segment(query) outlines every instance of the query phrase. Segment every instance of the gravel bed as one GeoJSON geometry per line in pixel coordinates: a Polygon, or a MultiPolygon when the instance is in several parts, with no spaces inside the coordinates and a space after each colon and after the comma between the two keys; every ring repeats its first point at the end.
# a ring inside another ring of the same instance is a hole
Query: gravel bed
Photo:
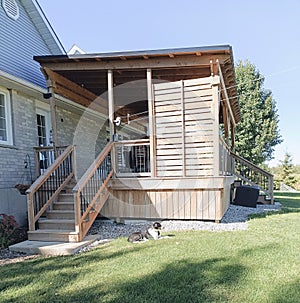
{"type": "MultiPolygon", "coordinates": [[[[281,208],[281,203],[275,203],[275,205],[259,205],[255,208],[253,208],[231,205],[222,219],[220,223],[200,221],[192,221],[166,220],[161,222],[163,228],[162,235],[172,231],[194,230],[223,231],[246,230],[248,226],[247,220],[249,215],[253,214],[262,213],[268,211],[277,211],[281,208]]],[[[132,232],[145,230],[150,227],[151,222],[137,222],[125,224],[119,224],[112,221],[104,220],[96,220],[89,231],[89,235],[97,235],[97,241],[91,245],[80,250],[79,253],[86,251],[102,243],[107,243],[103,240],[109,240],[121,237],[128,237],[132,232]]],[[[0,266],[6,264],[19,262],[28,259],[37,258],[37,255],[28,255],[20,253],[12,252],[7,249],[0,249],[0,266]]]]}
{"type": "MultiPolygon", "coordinates": [[[[261,213],[268,211],[278,211],[281,207],[280,203],[275,203],[275,205],[259,205],[255,208],[253,208],[231,205],[223,217],[220,223],[201,221],[197,221],[165,220],[161,222],[163,230],[161,234],[172,231],[195,230],[222,231],[246,230],[248,226],[247,220],[249,215],[261,213]]],[[[99,234],[98,240],[118,238],[116,237],[128,237],[133,232],[141,230],[145,230],[151,226],[151,222],[120,224],[115,223],[111,221],[96,220],[90,230],[89,234],[99,234]]]]}

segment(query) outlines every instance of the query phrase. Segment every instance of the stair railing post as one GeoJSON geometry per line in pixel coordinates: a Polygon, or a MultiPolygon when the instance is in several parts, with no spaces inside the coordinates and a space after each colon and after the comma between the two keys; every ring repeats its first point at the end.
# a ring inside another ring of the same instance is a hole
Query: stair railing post
{"type": "Polygon", "coordinates": [[[274,204],[274,195],[273,190],[274,186],[273,181],[273,176],[269,176],[268,181],[269,191],[271,200],[271,204],[274,204]]]}
{"type": "Polygon", "coordinates": [[[78,235],[79,239],[80,242],[81,240],[81,227],[80,220],[81,216],[80,205],[80,193],[79,191],[75,191],[73,192],[74,196],[74,204],[75,222],[75,231],[78,235]]]}
{"type": "Polygon", "coordinates": [[[34,207],[33,194],[31,193],[27,195],[27,201],[28,213],[28,217],[29,231],[33,231],[35,230],[34,213],[34,207]]]}

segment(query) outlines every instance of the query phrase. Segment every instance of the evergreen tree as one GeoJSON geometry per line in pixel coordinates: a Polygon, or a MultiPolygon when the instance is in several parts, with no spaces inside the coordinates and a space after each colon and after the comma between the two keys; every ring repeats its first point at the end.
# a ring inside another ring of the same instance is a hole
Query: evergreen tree
{"type": "Polygon", "coordinates": [[[293,164],[292,163],[292,158],[290,154],[286,152],[283,161],[280,161],[282,166],[280,178],[283,183],[289,186],[294,187],[295,183],[296,185],[296,180],[294,174],[295,169],[293,164]]]}
{"type": "Polygon", "coordinates": [[[276,103],[272,96],[272,91],[264,89],[264,78],[259,72],[254,65],[247,61],[244,64],[241,60],[235,68],[237,89],[241,112],[242,121],[237,124],[236,133],[236,153],[241,156],[258,165],[261,165],[264,161],[272,159],[272,155],[274,151],[274,147],[282,142],[278,127],[279,119],[276,107],[276,103]]]}

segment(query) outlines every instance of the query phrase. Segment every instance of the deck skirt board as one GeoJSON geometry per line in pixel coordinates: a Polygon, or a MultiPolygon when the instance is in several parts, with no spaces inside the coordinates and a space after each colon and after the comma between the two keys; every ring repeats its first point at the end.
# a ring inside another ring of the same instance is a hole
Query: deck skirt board
{"type": "Polygon", "coordinates": [[[217,221],[221,219],[228,207],[230,198],[228,189],[233,181],[233,177],[205,178],[200,179],[196,178],[182,178],[158,179],[145,178],[144,180],[138,179],[124,179],[112,180],[110,183],[110,198],[101,211],[101,215],[109,218],[140,219],[142,218],[151,220],[158,219],[211,220],[217,221]]]}

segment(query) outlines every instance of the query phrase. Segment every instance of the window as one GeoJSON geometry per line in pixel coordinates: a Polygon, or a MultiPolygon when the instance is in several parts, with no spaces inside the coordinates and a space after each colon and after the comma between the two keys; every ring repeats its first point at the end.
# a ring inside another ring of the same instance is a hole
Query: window
{"type": "Polygon", "coordinates": [[[37,121],[38,139],[38,145],[41,146],[47,146],[47,135],[46,124],[46,120],[45,116],[38,114],[37,115],[37,121]]]}
{"type": "Polygon", "coordinates": [[[4,92],[0,91],[0,144],[12,145],[12,135],[11,116],[9,98],[9,94],[4,92]]]}
{"type": "Polygon", "coordinates": [[[37,136],[37,140],[38,146],[49,146],[51,143],[51,132],[50,117],[50,113],[45,109],[37,108],[36,111],[36,116],[37,136]]]}

